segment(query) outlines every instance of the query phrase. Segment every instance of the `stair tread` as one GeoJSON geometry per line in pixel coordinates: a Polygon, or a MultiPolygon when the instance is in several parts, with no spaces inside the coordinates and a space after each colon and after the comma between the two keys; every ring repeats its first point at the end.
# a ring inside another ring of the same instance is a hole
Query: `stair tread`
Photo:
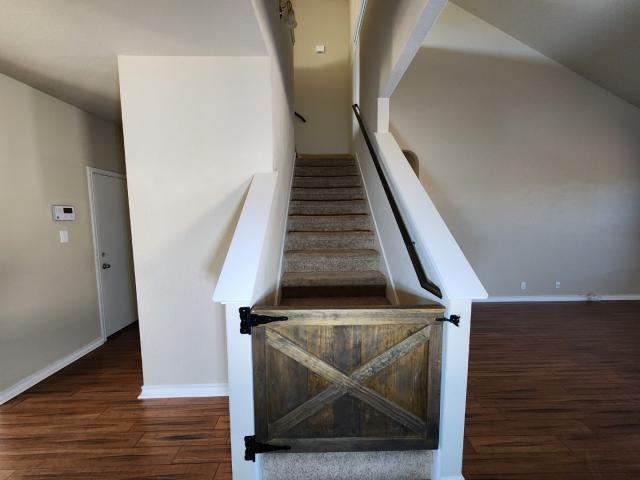
{"type": "Polygon", "coordinates": [[[387,305],[391,305],[391,302],[384,296],[364,296],[360,297],[312,297],[290,298],[282,299],[280,306],[294,306],[317,307],[324,308],[357,306],[361,307],[387,305]]]}
{"type": "Polygon", "coordinates": [[[297,175],[293,177],[292,187],[297,188],[357,188],[361,186],[360,175],[321,176],[305,176],[297,175]]]}
{"type": "Polygon", "coordinates": [[[299,153],[297,156],[298,159],[327,159],[345,158],[354,159],[353,155],[349,153],[325,153],[319,154],[303,153],[299,153]]]}
{"type": "Polygon", "coordinates": [[[287,233],[290,235],[305,236],[303,235],[316,236],[353,235],[357,236],[359,235],[368,236],[373,235],[373,230],[351,230],[329,231],[313,231],[297,230],[295,231],[288,231],[287,233]]]}
{"type": "Polygon", "coordinates": [[[296,167],[301,167],[305,168],[310,167],[347,167],[358,166],[354,159],[301,159],[296,162],[296,167]]]}
{"type": "Polygon", "coordinates": [[[294,176],[334,176],[355,175],[359,175],[359,171],[356,164],[333,165],[309,165],[305,166],[297,165],[294,170],[294,176]]]}
{"type": "MultiPolygon", "coordinates": [[[[292,189],[295,190],[318,190],[323,191],[327,190],[337,192],[335,191],[339,191],[356,190],[354,189],[362,190],[362,185],[356,185],[354,186],[293,186],[292,189]]],[[[305,178],[321,178],[319,177],[302,177],[305,178]]],[[[341,178],[339,177],[328,177],[331,178],[341,178]]]]}
{"type": "Polygon", "coordinates": [[[372,249],[375,245],[375,237],[372,230],[353,230],[331,231],[316,231],[292,230],[287,233],[285,244],[285,251],[294,250],[304,250],[311,249],[315,250],[328,249],[372,249]]]}
{"type": "Polygon", "coordinates": [[[303,250],[290,250],[285,252],[285,255],[292,256],[364,256],[375,256],[379,255],[379,252],[373,249],[307,249],[303,250]]]}
{"type": "Polygon", "coordinates": [[[335,232],[339,231],[370,230],[372,226],[371,217],[367,214],[290,214],[288,220],[288,231],[331,231],[335,232]]]}
{"type": "Polygon", "coordinates": [[[341,204],[356,203],[365,203],[364,199],[322,199],[318,200],[308,199],[300,199],[298,200],[291,200],[291,203],[310,204],[314,203],[321,204],[328,204],[337,203],[341,204]]]}
{"type": "Polygon", "coordinates": [[[364,190],[361,185],[354,187],[332,187],[328,188],[308,187],[292,187],[291,200],[295,201],[302,200],[311,200],[315,201],[332,200],[364,200],[365,196],[364,190]]]}
{"type": "Polygon", "coordinates": [[[312,178],[317,179],[321,178],[332,179],[347,177],[354,177],[358,178],[361,176],[358,174],[351,174],[329,175],[312,175],[294,174],[294,178],[312,178]]]}
{"type": "Polygon", "coordinates": [[[340,217],[338,218],[352,217],[361,218],[369,215],[366,213],[354,214],[348,213],[350,214],[290,214],[289,217],[303,217],[307,218],[312,217],[320,217],[324,218],[331,217],[340,217]]]}
{"type": "Polygon", "coordinates": [[[386,279],[385,275],[378,271],[361,271],[357,272],[287,272],[282,275],[282,286],[329,285],[333,286],[342,285],[386,285],[386,279]]]}

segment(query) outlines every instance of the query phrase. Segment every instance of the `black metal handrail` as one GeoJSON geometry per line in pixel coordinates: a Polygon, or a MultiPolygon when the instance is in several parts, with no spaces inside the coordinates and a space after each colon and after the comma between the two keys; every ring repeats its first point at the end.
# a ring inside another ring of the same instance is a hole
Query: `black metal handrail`
{"type": "Polygon", "coordinates": [[[368,133],[367,128],[361,115],[359,105],[354,103],[352,107],[377,172],[403,239],[406,248],[419,281],[421,287],[428,291],[439,298],[442,298],[442,293],[439,287],[428,278],[415,248],[415,244],[410,235],[401,214],[394,197],[368,133]]]}
{"type": "Polygon", "coordinates": [[[299,113],[295,111],[294,110],[294,115],[304,123],[308,122],[307,121],[305,117],[304,117],[299,113]]]}

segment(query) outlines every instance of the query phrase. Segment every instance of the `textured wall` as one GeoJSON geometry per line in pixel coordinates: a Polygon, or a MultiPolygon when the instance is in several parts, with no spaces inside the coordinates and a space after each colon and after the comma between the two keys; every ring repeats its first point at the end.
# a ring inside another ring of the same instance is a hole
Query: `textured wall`
{"type": "Polygon", "coordinates": [[[563,67],[453,4],[448,5],[391,98],[391,129],[401,146],[416,152],[420,161],[420,179],[491,296],[570,294],[639,294],[640,286],[640,110],[563,67]],[[527,281],[527,290],[520,290],[521,281],[527,281]]]}

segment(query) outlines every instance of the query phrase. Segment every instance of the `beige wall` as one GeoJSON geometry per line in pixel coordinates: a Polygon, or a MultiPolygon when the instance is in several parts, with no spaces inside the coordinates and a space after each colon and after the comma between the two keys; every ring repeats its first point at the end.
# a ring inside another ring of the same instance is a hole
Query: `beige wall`
{"type": "Polygon", "coordinates": [[[640,286],[640,110],[587,81],[456,6],[450,3],[427,39],[391,99],[391,129],[401,146],[414,151],[420,157],[420,179],[491,296],[595,294],[639,294],[640,286]],[[527,281],[527,291],[520,290],[520,281],[527,281]],[[561,288],[555,289],[555,281],[561,281],[561,288]]]}
{"type": "Polygon", "coordinates": [[[295,0],[294,5],[298,26],[295,30],[294,63],[295,109],[307,119],[307,123],[295,121],[296,147],[300,153],[347,153],[350,149],[351,125],[350,99],[351,95],[350,47],[350,16],[348,0],[295,0]],[[326,54],[315,54],[315,45],[326,45],[326,54]]]}
{"type": "MultiPolygon", "coordinates": [[[[401,74],[398,64],[405,53],[412,34],[417,26],[418,19],[425,8],[433,0],[367,0],[365,15],[360,35],[360,46],[359,50],[360,62],[359,82],[360,86],[359,96],[361,109],[370,131],[376,131],[378,117],[377,98],[382,97],[389,97],[388,89],[392,76],[396,77],[401,74]]],[[[436,1],[441,4],[441,0],[436,1]]]]}
{"type": "Polygon", "coordinates": [[[255,172],[268,172],[273,170],[273,150],[271,76],[270,59],[266,57],[120,57],[119,64],[134,257],[145,387],[196,384],[200,385],[221,384],[227,381],[224,308],[211,300],[242,205],[250,180],[255,172]]]}
{"type": "MultiPolygon", "coordinates": [[[[288,26],[280,20],[278,7],[277,3],[267,0],[254,0],[257,18],[271,63],[271,77],[273,120],[273,166],[275,171],[288,172],[292,166],[292,162],[295,152],[295,137],[293,119],[294,104],[293,47],[288,26]]],[[[288,177],[283,174],[281,178],[288,177]]]]}
{"type": "Polygon", "coordinates": [[[90,166],[124,173],[121,128],[0,74],[0,210],[3,220],[3,229],[0,237],[0,393],[20,381],[101,337],[88,196],[86,167],[90,166]],[[69,204],[76,207],[77,220],[73,222],[54,222],[51,217],[51,204],[69,204]],[[58,230],[69,230],[69,244],[60,244],[58,230]]]}

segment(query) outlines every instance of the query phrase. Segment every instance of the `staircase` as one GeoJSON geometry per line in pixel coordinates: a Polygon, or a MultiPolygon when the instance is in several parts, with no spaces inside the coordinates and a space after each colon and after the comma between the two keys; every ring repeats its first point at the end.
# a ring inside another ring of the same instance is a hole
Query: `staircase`
{"type": "MultiPolygon", "coordinates": [[[[288,445],[295,451],[262,454],[261,472],[263,480],[290,480],[294,478],[309,480],[420,480],[428,478],[432,455],[427,439],[430,433],[416,432],[398,423],[388,409],[382,412],[357,398],[358,393],[342,386],[334,398],[331,387],[334,369],[354,375],[370,370],[379,391],[370,394],[383,403],[389,390],[412,399],[410,403],[429,390],[420,380],[439,375],[439,365],[427,358],[432,346],[403,351],[399,363],[389,348],[404,349],[435,314],[443,311],[433,306],[414,307],[417,317],[411,319],[407,307],[392,307],[386,295],[387,279],[381,271],[382,261],[361,175],[355,159],[350,155],[304,156],[297,157],[294,171],[284,252],[279,307],[253,309],[259,315],[288,318],[287,322],[270,324],[254,331],[254,386],[259,385],[257,405],[270,405],[256,413],[256,434],[267,444],[288,445]],[[370,356],[380,356],[385,367],[378,373],[370,356]],[[388,439],[394,446],[377,444],[388,439]],[[394,376],[404,370],[405,376],[394,376]],[[428,367],[426,376],[421,369],[428,367]]],[[[434,400],[417,400],[419,407],[410,417],[434,400]]],[[[439,332],[441,325],[434,323],[428,331],[439,332]]]]}
{"type": "Polygon", "coordinates": [[[325,156],[299,156],[295,164],[283,263],[283,275],[281,281],[281,304],[291,306],[309,306],[384,305],[389,303],[386,297],[386,276],[380,272],[381,262],[380,254],[376,249],[376,239],[359,170],[354,158],[346,155],[325,156]]]}

